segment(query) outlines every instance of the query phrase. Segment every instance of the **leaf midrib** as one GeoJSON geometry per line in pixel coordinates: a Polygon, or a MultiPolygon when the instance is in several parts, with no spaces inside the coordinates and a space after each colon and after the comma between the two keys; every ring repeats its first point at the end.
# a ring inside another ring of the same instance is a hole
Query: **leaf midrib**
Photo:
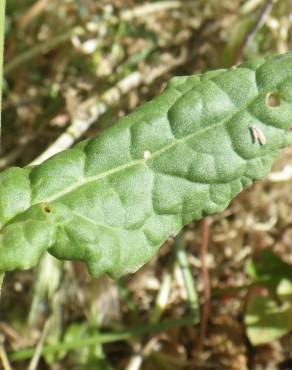
{"type": "Polygon", "coordinates": [[[43,202],[51,202],[77,189],[82,186],[92,182],[97,181],[129,168],[140,165],[144,165],[147,162],[169,150],[175,146],[187,141],[195,137],[198,137],[208,131],[216,128],[221,127],[233,117],[242,111],[246,110],[249,105],[256,99],[260,96],[265,94],[263,92],[258,94],[251,99],[244,105],[231,114],[225,119],[216,124],[207,127],[197,131],[182,138],[178,139],[174,139],[171,143],[160,149],[154,152],[152,152],[150,157],[146,159],[142,158],[117,167],[113,169],[100,173],[95,176],[90,176],[82,179],[82,181],[78,181],[72,185],[57,193],[53,196],[43,200],[43,202]]]}

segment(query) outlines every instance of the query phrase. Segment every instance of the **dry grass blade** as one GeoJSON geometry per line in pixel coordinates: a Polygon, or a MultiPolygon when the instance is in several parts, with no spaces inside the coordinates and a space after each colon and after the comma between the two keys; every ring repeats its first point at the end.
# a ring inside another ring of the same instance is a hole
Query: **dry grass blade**
{"type": "Polygon", "coordinates": [[[49,332],[51,325],[51,318],[49,318],[46,322],[37,345],[33,356],[29,364],[28,369],[29,370],[37,370],[39,361],[42,354],[43,347],[47,336],[49,332]]]}
{"type": "Polygon", "coordinates": [[[135,18],[148,16],[152,14],[153,13],[175,9],[181,8],[181,7],[185,6],[185,2],[181,1],[156,1],[158,2],[151,3],[147,3],[140,6],[138,6],[133,9],[125,10],[121,12],[121,17],[120,15],[121,20],[125,20],[127,21],[131,20],[135,18]]]}
{"type": "Polygon", "coordinates": [[[18,27],[23,30],[27,27],[32,20],[38,16],[44,11],[48,4],[49,4],[50,0],[38,0],[28,11],[21,16],[18,22],[18,27]]]}
{"type": "Polygon", "coordinates": [[[0,337],[0,358],[3,368],[3,370],[13,370],[10,363],[6,352],[3,343],[3,339],[4,338],[0,337]]]}
{"type": "Polygon", "coordinates": [[[5,276],[5,273],[0,272],[0,298],[1,300],[2,287],[5,276]]]}

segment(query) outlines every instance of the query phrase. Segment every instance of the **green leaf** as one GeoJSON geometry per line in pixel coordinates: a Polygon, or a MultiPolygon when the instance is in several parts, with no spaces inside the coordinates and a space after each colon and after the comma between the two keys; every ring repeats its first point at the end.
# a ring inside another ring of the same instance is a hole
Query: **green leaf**
{"type": "Polygon", "coordinates": [[[264,250],[257,256],[256,260],[248,263],[246,268],[247,272],[252,279],[256,283],[261,287],[266,289],[267,296],[258,295],[256,291],[249,296],[245,318],[246,331],[249,339],[253,345],[257,345],[267,343],[282,336],[292,330],[292,266],[284,262],[274,253],[270,250],[264,250]]]}
{"type": "Polygon", "coordinates": [[[287,302],[280,304],[278,303],[270,297],[260,296],[253,293],[250,298],[245,317],[245,322],[248,338],[253,345],[258,345],[267,343],[279,338],[292,330],[292,305],[287,302]]]}
{"type": "MultiPolygon", "coordinates": [[[[72,354],[74,358],[74,366],[72,370],[76,369],[81,370],[114,370],[107,360],[105,355],[101,344],[96,344],[92,346],[81,347],[72,354]]],[[[68,326],[64,335],[63,344],[74,342],[86,337],[91,337],[97,334],[97,330],[93,327],[89,327],[86,323],[75,323],[68,326]]],[[[57,355],[53,353],[49,353],[45,354],[46,359],[58,360],[62,359],[67,356],[70,351],[66,350],[61,350],[57,355]]],[[[55,347],[58,347],[58,344],[55,344],[55,347]]]]}
{"type": "Polygon", "coordinates": [[[46,250],[57,258],[84,261],[92,275],[96,277],[104,273],[117,277],[136,270],[150,259],[169,236],[175,234],[186,224],[210,214],[223,211],[233,197],[253,182],[266,176],[279,152],[291,141],[291,135],[288,131],[292,121],[292,53],[249,62],[229,71],[223,70],[209,72],[200,76],[180,77],[172,79],[163,94],[142,106],[96,138],[79,144],[72,149],[60,153],[39,166],[33,167],[8,169],[0,174],[0,271],[29,268],[35,265],[46,250]]]}
{"type": "Polygon", "coordinates": [[[267,249],[262,251],[256,258],[255,261],[249,261],[246,265],[246,271],[249,276],[253,279],[253,281],[260,284],[270,291],[271,294],[291,295],[292,298],[292,266],[282,261],[271,249],[267,249]]]}

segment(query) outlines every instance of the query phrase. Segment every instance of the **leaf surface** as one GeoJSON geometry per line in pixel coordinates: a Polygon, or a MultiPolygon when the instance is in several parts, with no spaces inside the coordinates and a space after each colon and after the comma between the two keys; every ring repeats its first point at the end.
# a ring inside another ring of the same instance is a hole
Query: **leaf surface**
{"type": "Polygon", "coordinates": [[[104,273],[116,277],[135,271],[150,259],[169,236],[174,235],[189,222],[225,209],[233,197],[253,182],[266,176],[280,150],[291,141],[292,103],[292,52],[280,56],[247,62],[229,71],[224,70],[212,71],[199,76],[173,78],[160,96],[143,105],[96,138],[82,142],[35,167],[11,168],[0,174],[0,271],[29,268],[35,265],[45,250],[60,259],[79,260],[85,262],[91,274],[96,277],[104,273]]]}

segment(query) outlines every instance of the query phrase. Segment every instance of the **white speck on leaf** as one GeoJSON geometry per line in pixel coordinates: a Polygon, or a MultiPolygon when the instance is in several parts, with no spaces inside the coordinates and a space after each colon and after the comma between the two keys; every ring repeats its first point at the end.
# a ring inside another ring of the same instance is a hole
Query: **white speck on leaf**
{"type": "Polygon", "coordinates": [[[256,144],[265,145],[267,142],[267,140],[263,132],[257,127],[253,125],[253,126],[250,127],[251,132],[253,139],[253,143],[256,144]]]}
{"type": "Polygon", "coordinates": [[[151,156],[151,152],[149,150],[145,150],[143,155],[144,157],[144,159],[149,159],[151,156]]]}

